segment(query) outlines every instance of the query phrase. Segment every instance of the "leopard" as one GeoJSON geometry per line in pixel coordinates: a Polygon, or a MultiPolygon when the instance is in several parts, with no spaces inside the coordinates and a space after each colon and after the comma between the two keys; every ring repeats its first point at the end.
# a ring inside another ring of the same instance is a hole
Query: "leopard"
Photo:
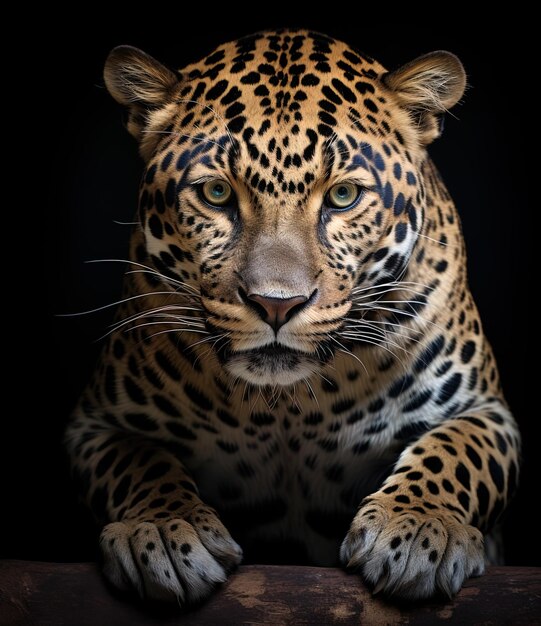
{"type": "Polygon", "coordinates": [[[268,563],[281,552],[292,562],[325,567],[342,566],[383,598],[413,600],[454,596],[469,577],[483,575],[486,563],[500,559],[493,536],[517,485],[520,461],[520,433],[503,395],[495,359],[468,286],[465,248],[459,215],[428,150],[442,133],[444,114],[462,100],[468,80],[460,60],[450,52],[435,50],[389,72],[371,57],[334,38],[307,30],[284,29],[259,33],[220,45],[207,56],[177,72],[130,45],[113,48],[105,62],[104,85],[125,112],[127,129],[136,140],[144,167],[120,302],[95,369],[66,427],[65,443],[76,488],[99,524],[99,543],[104,575],[115,589],[152,601],[194,605],[208,598],[241,562],[268,563]]]}

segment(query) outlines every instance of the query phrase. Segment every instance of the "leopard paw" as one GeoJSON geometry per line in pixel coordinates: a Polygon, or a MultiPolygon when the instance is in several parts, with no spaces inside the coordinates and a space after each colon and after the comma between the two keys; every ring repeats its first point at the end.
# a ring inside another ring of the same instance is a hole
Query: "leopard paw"
{"type": "Polygon", "coordinates": [[[219,520],[208,512],[202,524],[181,519],[172,519],[154,523],[125,521],[108,524],[101,533],[100,544],[104,560],[103,570],[107,579],[120,590],[136,590],[143,599],[163,601],[177,601],[182,605],[193,604],[209,596],[216,585],[225,581],[229,571],[239,564],[242,558],[242,551],[219,520]]]}
{"type": "Polygon", "coordinates": [[[483,536],[476,528],[458,522],[449,516],[405,511],[398,514],[388,510],[382,503],[370,502],[359,510],[341,547],[340,556],[342,562],[346,567],[360,571],[365,580],[374,587],[374,593],[382,592],[387,595],[410,599],[428,598],[438,593],[442,593],[450,597],[457,593],[467,578],[480,575],[484,572],[483,536]]]}

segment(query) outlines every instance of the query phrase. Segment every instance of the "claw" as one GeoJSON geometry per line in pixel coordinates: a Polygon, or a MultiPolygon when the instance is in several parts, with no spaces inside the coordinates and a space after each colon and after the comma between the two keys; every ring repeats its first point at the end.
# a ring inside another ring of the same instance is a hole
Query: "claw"
{"type": "Polygon", "coordinates": [[[351,557],[346,566],[347,569],[356,569],[360,567],[363,558],[358,555],[355,555],[351,557]]]}
{"type": "Polygon", "coordinates": [[[388,579],[387,576],[382,576],[378,581],[375,586],[372,592],[372,595],[376,595],[380,593],[385,587],[388,579]]]}

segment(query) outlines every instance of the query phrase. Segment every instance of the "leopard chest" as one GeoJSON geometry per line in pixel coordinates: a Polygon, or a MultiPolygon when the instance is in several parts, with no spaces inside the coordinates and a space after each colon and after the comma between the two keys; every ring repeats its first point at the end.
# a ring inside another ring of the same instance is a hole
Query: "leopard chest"
{"type": "Polygon", "coordinates": [[[203,500],[216,508],[225,519],[231,518],[248,535],[277,535],[301,538],[305,543],[309,534],[328,535],[328,526],[336,526],[333,520],[340,518],[339,528],[349,521],[361,499],[376,488],[389,472],[400,450],[390,427],[382,428],[381,417],[368,422],[351,419],[349,424],[337,419],[327,419],[318,411],[296,415],[274,411],[270,413],[252,414],[250,424],[226,427],[223,423],[218,433],[202,428],[194,445],[193,453],[186,463],[197,483],[203,500]]]}

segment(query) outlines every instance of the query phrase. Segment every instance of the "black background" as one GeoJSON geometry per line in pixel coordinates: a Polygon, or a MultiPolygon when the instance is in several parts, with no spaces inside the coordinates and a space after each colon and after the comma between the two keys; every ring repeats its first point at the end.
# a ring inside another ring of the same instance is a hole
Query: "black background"
{"type": "MultiPolygon", "coordinates": [[[[434,49],[449,49],[463,59],[470,85],[463,102],[447,116],[444,135],[430,150],[460,211],[468,249],[470,284],[498,361],[506,395],[525,437],[522,485],[505,521],[508,564],[541,565],[537,543],[531,541],[540,527],[531,506],[539,497],[538,411],[531,413],[532,386],[525,358],[535,339],[535,307],[525,286],[531,273],[533,239],[525,149],[529,142],[531,106],[515,97],[516,90],[524,97],[528,76],[526,45],[510,54],[504,43],[514,27],[512,23],[486,28],[437,22],[429,27],[411,22],[381,22],[382,16],[365,21],[346,12],[330,16],[311,11],[311,19],[274,12],[274,17],[246,19],[234,28],[232,16],[201,7],[203,24],[160,9],[131,26],[112,26],[110,17],[81,13],[70,28],[49,26],[33,39],[35,63],[25,69],[23,81],[29,90],[24,129],[28,138],[16,131],[17,173],[25,172],[17,198],[26,198],[25,208],[17,207],[15,231],[7,228],[5,246],[22,230],[37,235],[38,245],[22,256],[19,274],[6,262],[5,278],[16,291],[18,309],[6,305],[8,314],[17,309],[25,325],[23,333],[12,315],[4,336],[18,344],[8,366],[6,395],[17,399],[13,408],[4,412],[2,423],[5,469],[2,475],[2,499],[9,503],[2,515],[4,526],[0,556],[40,560],[84,560],[94,558],[95,533],[86,513],[78,508],[68,477],[60,441],[65,421],[89,375],[101,344],[96,341],[107,329],[113,310],[70,319],[57,314],[83,311],[115,301],[119,296],[122,266],[114,263],[84,264],[86,260],[126,257],[129,226],[114,223],[131,221],[136,206],[138,182],[142,167],[134,142],[122,126],[122,113],[104,89],[101,73],[106,54],[113,46],[126,43],[142,48],[166,64],[179,68],[205,55],[221,42],[270,27],[297,26],[312,28],[344,40],[392,68],[434,49]]],[[[7,124],[19,124],[17,115],[7,124]]]]}

